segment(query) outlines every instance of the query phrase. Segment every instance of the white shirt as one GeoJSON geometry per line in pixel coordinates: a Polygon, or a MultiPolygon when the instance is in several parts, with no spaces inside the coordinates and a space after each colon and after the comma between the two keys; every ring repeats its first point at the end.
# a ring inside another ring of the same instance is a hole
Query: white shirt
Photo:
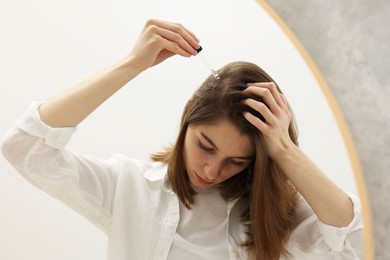
{"type": "Polygon", "coordinates": [[[227,201],[223,199],[218,190],[214,189],[208,189],[204,190],[198,189],[194,189],[198,192],[194,198],[195,202],[192,208],[188,209],[180,202],[180,218],[175,236],[170,250],[169,257],[170,260],[205,260],[210,259],[219,260],[224,260],[229,259],[228,224],[228,205],[227,201]]]}
{"type": "MultiPolygon", "coordinates": [[[[76,154],[68,149],[66,145],[76,128],[52,128],[46,125],[40,120],[37,108],[39,104],[34,102],[23,116],[17,120],[16,125],[5,135],[2,145],[3,154],[22,176],[34,185],[60,200],[92,222],[108,236],[107,260],[148,260],[185,259],[182,254],[190,254],[195,246],[203,247],[194,229],[186,228],[185,221],[191,221],[192,216],[181,210],[179,200],[170,187],[166,177],[167,169],[165,164],[130,159],[123,155],[117,154],[106,160],[76,154]]],[[[319,259],[363,259],[363,227],[359,200],[353,194],[349,194],[354,206],[354,218],[348,227],[338,228],[320,222],[302,196],[297,204],[296,217],[296,226],[290,236],[286,246],[291,255],[289,258],[283,256],[279,259],[319,259]]],[[[227,245],[228,259],[249,259],[245,249],[239,246],[246,238],[243,226],[239,223],[240,216],[239,211],[240,201],[227,201],[225,221],[220,228],[226,229],[226,236],[219,239],[218,245],[227,245]]],[[[216,260],[212,255],[205,254],[204,259],[216,260]]],[[[193,217],[200,213],[194,204],[193,217]]]]}

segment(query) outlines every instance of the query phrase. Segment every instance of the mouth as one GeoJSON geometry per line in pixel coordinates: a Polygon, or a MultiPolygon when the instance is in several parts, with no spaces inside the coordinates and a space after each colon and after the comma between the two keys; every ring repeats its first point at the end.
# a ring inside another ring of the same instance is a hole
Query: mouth
{"type": "Polygon", "coordinates": [[[201,177],[195,172],[194,171],[195,175],[195,176],[198,182],[199,183],[203,186],[209,186],[214,184],[214,182],[211,182],[207,181],[201,177]]]}

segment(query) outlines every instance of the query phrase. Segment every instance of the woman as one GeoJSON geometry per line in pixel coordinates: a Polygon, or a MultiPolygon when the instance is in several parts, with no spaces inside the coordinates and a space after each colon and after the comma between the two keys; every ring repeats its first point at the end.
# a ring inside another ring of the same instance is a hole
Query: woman
{"type": "Polygon", "coordinates": [[[218,71],[219,79],[210,76],[187,103],[183,114],[179,136],[174,146],[161,153],[153,155],[154,163],[130,159],[122,155],[116,155],[106,161],[79,155],[66,148],[66,144],[78,124],[113,94],[143,71],[174,55],[189,57],[196,55],[200,45],[195,35],[181,25],[158,20],[148,20],[132,52],[122,61],[86,82],[46,102],[33,104],[5,137],[2,148],[4,155],[27,180],[60,200],[90,220],[108,235],[108,259],[341,259],[361,259],[362,222],[357,198],[344,192],[326,177],[298,147],[293,118],[286,99],[272,79],[256,65],[244,62],[230,63],[218,71]]]}

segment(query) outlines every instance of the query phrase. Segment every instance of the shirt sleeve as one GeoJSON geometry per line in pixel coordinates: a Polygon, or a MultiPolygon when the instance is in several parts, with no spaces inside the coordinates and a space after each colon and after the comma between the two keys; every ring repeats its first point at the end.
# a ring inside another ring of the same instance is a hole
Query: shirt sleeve
{"type": "Polygon", "coordinates": [[[349,234],[355,231],[363,228],[361,212],[361,208],[359,199],[355,195],[348,193],[349,196],[353,204],[354,208],[354,217],[351,223],[346,227],[339,228],[332,226],[326,224],[320,221],[318,223],[320,232],[322,235],[325,241],[329,246],[333,250],[338,252],[342,251],[349,234]]]}
{"type": "Polygon", "coordinates": [[[79,155],[69,150],[66,146],[76,128],[72,127],[60,128],[53,128],[45,124],[40,118],[38,110],[40,103],[35,102],[28,109],[16,122],[15,126],[7,132],[2,141],[2,151],[4,156],[17,171],[28,181],[61,201],[85,217],[105,232],[111,216],[114,193],[116,186],[117,176],[121,168],[120,156],[114,156],[107,160],[100,160],[89,156],[79,155]]]}
{"type": "Polygon", "coordinates": [[[305,200],[301,197],[298,203],[297,212],[298,224],[290,236],[290,244],[291,250],[301,257],[316,257],[316,259],[364,259],[363,252],[363,223],[360,202],[357,196],[347,192],[354,206],[354,218],[347,227],[341,227],[341,228],[328,225],[320,221],[305,200]]]}

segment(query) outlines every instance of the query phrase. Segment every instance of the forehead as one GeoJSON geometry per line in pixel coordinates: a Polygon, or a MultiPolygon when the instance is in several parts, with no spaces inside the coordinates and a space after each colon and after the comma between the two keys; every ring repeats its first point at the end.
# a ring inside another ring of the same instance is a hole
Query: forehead
{"type": "Polygon", "coordinates": [[[187,134],[194,135],[199,138],[205,140],[204,136],[210,139],[218,148],[218,150],[228,155],[232,154],[237,155],[242,155],[246,156],[254,154],[254,148],[253,143],[251,139],[248,135],[243,134],[232,124],[226,120],[221,120],[210,124],[197,124],[195,125],[191,124],[189,125],[187,134]]]}

